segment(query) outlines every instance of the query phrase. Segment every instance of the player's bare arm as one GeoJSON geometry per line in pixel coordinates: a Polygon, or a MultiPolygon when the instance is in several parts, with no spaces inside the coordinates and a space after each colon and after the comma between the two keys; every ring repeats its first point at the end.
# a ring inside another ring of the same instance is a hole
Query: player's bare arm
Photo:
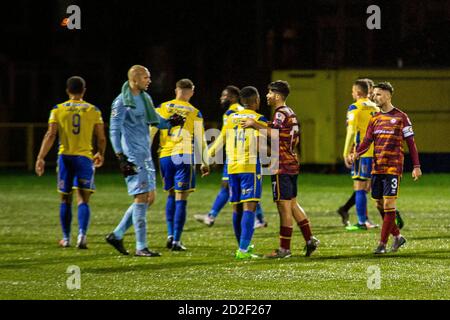
{"type": "Polygon", "coordinates": [[[50,123],[48,127],[48,129],[43,139],[40,150],[39,154],[38,154],[35,166],[35,171],[38,176],[42,176],[44,172],[45,165],[45,161],[44,160],[54,143],[56,139],[58,128],[56,123],[50,123]]]}
{"type": "Polygon", "coordinates": [[[240,125],[245,129],[246,128],[253,128],[257,130],[264,129],[268,130],[267,131],[267,136],[270,137],[271,135],[271,128],[262,124],[257,122],[255,119],[251,118],[246,118],[242,120],[241,121],[240,125]]]}
{"type": "Polygon", "coordinates": [[[97,144],[97,153],[93,156],[94,165],[97,169],[98,168],[102,166],[104,162],[104,155],[106,147],[106,138],[104,130],[104,125],[102,124],[96,124],[94,128],[94,133],[96,138],[97,144]]]}

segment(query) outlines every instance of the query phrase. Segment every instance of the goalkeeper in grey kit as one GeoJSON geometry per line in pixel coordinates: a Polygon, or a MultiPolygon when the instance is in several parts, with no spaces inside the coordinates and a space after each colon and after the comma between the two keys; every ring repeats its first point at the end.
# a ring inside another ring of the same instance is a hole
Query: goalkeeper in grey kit
{"type": "Polygon", "coordinates": [[[155,201],[156,175],[151,153],[150,135],[148,125],[154,125],[161,129],[168,129],[172,126],[180,125],[184,118],[177,116],[164,120],[155,111],[152,99],[145,91],[151,82],[150,73],[147,68],[136,64],[128,72],[128,80],[122,87],[121,94],[113,101],[110,120],[110,139],[115,153],[119,161],[119,167],[125,179],[129,195],[133,196],[134,200],[113,232],[106,236],[106,241],[113,246],[116,250],[125,255],[129,254],[123,244],[123,237],[128,228],[134,225],[136,240],[136,248],[135,255],[143,257],[156,257],[162,255],[158,252],[152,251],[148,248],[147,239],[147,225],[146,212],[148,207],[155,201]]]}

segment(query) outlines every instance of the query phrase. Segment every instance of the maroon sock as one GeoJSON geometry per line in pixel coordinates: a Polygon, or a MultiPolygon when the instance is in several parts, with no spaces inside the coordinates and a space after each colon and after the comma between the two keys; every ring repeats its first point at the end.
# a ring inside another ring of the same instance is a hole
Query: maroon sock
{"type": "Polygon", "coordinates": [[[395,226],[395,213],[396,209],[394,208],[392,209],[385,209],[384,212],[384,218],[381,233],[381,237],[380,242],[384,244],[387,244],[388,238],[392,231],[394,226],[395,226]]]}
{"type": "Polygon", "coordinates": [[[311,229],[309,224],[309,220],[308,219],[304,219],[298,223],[298,225],[306,242],[307,242],[311,239],[312,235],[311,229]]]}
{"type": "MultiPolygon", "coordinates": [[[[397,236],[400,235],[400,231],[396,224],[394,222],[394,225],[391,231],[391,233],[393,236],[397,236]]],[[[385,216],[383,208],[382,210],[378,209],[379,212],[383,220],[384,220],[384,216],[385,216]]]]}
{"type": "Polygon", "coordinates": [[[396,237],[400,235],[400,230],[396,224],[395,225],[395,220],[394,218],[394,223],[393,227],[391,231],[391,234],[396,237]]]}
{"type": "Polygon", "coordinates": [[[281,226],[280,229],[280,248],[287,249],[285,250],[290,250],[290,245],[292,236],[293,228],[291,227],[287,227],[281,226]]]}

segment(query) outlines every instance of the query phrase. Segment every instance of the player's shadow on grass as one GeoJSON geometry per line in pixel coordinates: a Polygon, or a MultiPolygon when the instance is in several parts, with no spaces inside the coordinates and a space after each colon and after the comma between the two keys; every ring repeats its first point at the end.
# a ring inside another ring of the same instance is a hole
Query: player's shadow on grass
{"type": "Polygon", "coordinates": [[[315,235],[319,236],[325,234],[348,234],[348,233],[343,226],[328,226],[324,227],[318,226],[316,227],[314,226],[312,227],[315,235]]]}
{"type": "Polygon", "coordinates": [[[450,239],[450,234],[446,235],[442,235],[428,236],[419,237],[413,236],[415,237],[409,237],[408,239],[412,241],[430,240],[441,239],[450,239]]]}
{"type": "Polygon", "coordinates": [[[419,252],[413,252],[409,253],[407,252],[389,253],[381,255],[376,255],[370,252],[365,253],[349,254],[345,254],[333,256],[329,256],[317,255],[311,257],[310,260],[337,260],[346,259],[350,260],[355,259],[372,259],[370,260],[377,259],[419,259],[446,260],[450,259],[450,250],[436,250],[432,251],[427,251],[423,253],[419,252]]]}
{"type": "MultiPolygon", "coordinates": [[[[109,258],[112,256],[109,254],[101,254],[97,253],[92,255],[80,255],[76,254],[69,256],[55,256],[48,258],[41,259],[31,258],[27,260],[21,259],[4,259],[5,263],[0,264],[0,269],[25,269],[36,266],[49,265],[60,265],[64,263],[68,265],[72,264],[77,265],[84,262],[96,261],[102,260],[102,258],[109,258]]],[[[71,250],[69,249],[59,249],[62,250],[71,250]]]]}
{"type": "Polygon", "coordinates": [[[86,267],[82,270],[87,273],[98,274],[117,273],[121,273],[139,271],[153,271],[164,270],[171,271],[175,270],[180,269],[184,270],[188,268],[205,266],[206,267],[210,267],[216,265],[219,267],[225,263],[230,262],[234,262],[233,258],[227,259],[211,259],[200,261],[194,261],[190,260],[185,262],[186,263],[181,263],[180,260],[173,260],[169,262],[165,261],[160,258],[156,258],[130,257],[130,259],[139,259],[132,262],[135,263],[139,263],[139,261],[145,262],[143,263],[132,265],[128,264],[119,266],[120,265],[115,265],[108,267],[101,267],[97,268],[91,267],[86,267]]]}

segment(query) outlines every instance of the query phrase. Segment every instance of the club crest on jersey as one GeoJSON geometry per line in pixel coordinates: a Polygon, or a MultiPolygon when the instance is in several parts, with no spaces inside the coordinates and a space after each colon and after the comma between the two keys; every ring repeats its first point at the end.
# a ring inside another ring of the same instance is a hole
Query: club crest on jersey
{"type": "Polygon", "coordinates": [[[285,115],[283,113],[279,112],[277,112],[275,116],[275,119],[281,121],[281,122],[285,120],[285,115]]]}
{"type": "Polygon", "coordinates": [[[389,121],[393,124],[394,124],[398,121],[394,118],[389,121]]]}

